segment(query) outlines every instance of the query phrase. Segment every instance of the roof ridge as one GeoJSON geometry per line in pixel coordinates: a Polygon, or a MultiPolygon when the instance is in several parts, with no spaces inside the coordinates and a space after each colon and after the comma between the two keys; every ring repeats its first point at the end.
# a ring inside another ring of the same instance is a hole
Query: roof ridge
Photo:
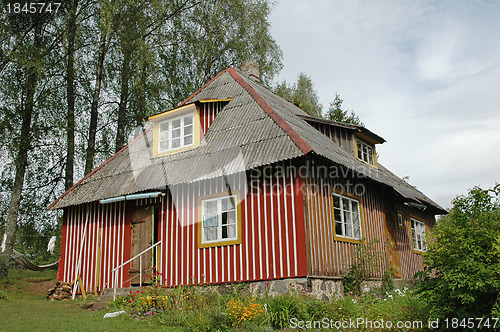
{"type": "Polygon", "coordinates": [[[197,90],[183,101],[176,106],[177,107],[183,106],[185,104],[191,99],[204,89],[210,84],[214,81],[224,73],[228,71],[232,67],[228,67],[228,68],[222,71],[218,74],[215,76],[200,88],[197,90]]]}
{"type": "Polygon", "coordinates": [[[305,155],[310,152],[314,150],[307,141],[303,138],[281,117],[250,85],[235,69],[229,67],[224,72],[228,72],[232,76],[234,80],[244,88],[266,113],[290,138],[305,155]]]}

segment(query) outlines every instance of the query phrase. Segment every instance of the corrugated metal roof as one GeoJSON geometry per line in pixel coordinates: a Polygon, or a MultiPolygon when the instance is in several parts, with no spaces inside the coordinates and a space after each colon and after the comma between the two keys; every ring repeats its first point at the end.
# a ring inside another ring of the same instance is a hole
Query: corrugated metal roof
{"type": "Polygon", "coordinates": [[[179,183],[189,183],[248,170],[253,168],[303,156],[310,151],[331,161],[356,171],[376,181],[391,187],[403,197],[421,202],[441,209],[436,203],[381,166],[377,169],[366,165],[342,149],[308,123],[304,118],[307,114],[299,108],[248,78],[238,70],[230,68],[220,74],[182,104],[205,99],[232,98],[214,120],[200,146],[180,153],[152,159],[153,133],[149,130],[79,182],[48,207],[54,209],[95,201],[102,199],[162,188],[179,183]]]}

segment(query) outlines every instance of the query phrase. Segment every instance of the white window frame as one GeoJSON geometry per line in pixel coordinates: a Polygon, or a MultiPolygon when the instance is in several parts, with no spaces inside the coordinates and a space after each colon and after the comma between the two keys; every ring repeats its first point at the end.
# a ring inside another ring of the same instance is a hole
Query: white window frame
{"type": "Polygon", "coordinates": [[[425,252],[427,251],[426,238],[426,234],[425,223],[422,221],[414,218],[410,218],[411,222],[412,239],[413,249],[416,251],[425,252]]]}
{"type": "Polygon", "coordinates": [[[342,195],[341,194],[333,193],[333,207],[334,231],[335,235],[339,237],[357,240],[361,240],[363,236],[362,224],[361,215],[361,205],[360,200],[342,195]],[[346,229],[350,224],[352,232],[352,236],[346,235],[346,229]],[[357,238],[355,235],[355,221],[357,218],[357,227],[359,230],[359,235],[357,238]],[[340,224],[342,234],[337,234],[337,224],[340,224]],[[340,203],[339,207],[335,207],[335,199],[338,198],[340,203]],[[344,202],[348,202],[348,210],[344,210],[344,202]],[[341,212],[337,215],[341,218],[336,218],[335,210],[341,212]],[[354,204],[357,205],[357,214],[353,208],[354,204]],[[349,220],[346,220],[346,215],[349,215],[349,220]]]}
{"type": "Polygon", "coordinates": [[[158,127],[158,153],[162,153],[176,150],[180,149],[194,145],[195,141],[195,128],[194,123],[195,119],[194,112],[189,112],[175,117],[169,118],[159,122],[158,127]],[[177,120],[180,120],[180,127],[175,129],[179,129],[180,133],[179,137],[173,138],[172,136],[173,134],[172,123],[177,120]],[[162,140],[162,126],[166,124],[168,125],[168,137],[162,140]],[[172,141],[177,138],[180,139],[180,146],[173,148],[172,145],[172,141]],[[161,148],[162,144],[160,143],[168,141],[168,146],[165,150],[161,148]],[[191,144],[185,144],[185,140],[187,136],[191,136],[191,144]],[[185,118],[191,117],[191,124],[185,125],[185,118]],[[191,127],[191,133],[187,134],[184,132],[187,127],[191,127]]]}
{"type": "Polygon", "coordinates": [[[357,150],[357,158],[362,161],[370,165],[375,165],[375,154],[374,147],[371,145],[364,142],[363,141],[356,138],[357,150]]]}
{"type": "Polygon", "coordinates": [[[231,195],[226,195],[213,198],[201,199],[201,244],[224,243],[224,242],[238,240],[239,234],[239,220],[237,194],[231,195]],[[217,201],[217,213],[216,211],[218,221],[217,228],[217,238],[214,240],[207,240],[205,233],[205,221],[207,216],[207,212],[205,210],[205,203],[217,201]],[[233,212],[235,217],[234,218],[234,223],[223,225],[226,226],[234,226],[234,237],[229,237],[223,238],[223,227],[222,222],[223,218],[222,214],[228,212],[233,212]],[[222,211],[222,199],[232,198],[234,203],[233,209],[222,211]]]}

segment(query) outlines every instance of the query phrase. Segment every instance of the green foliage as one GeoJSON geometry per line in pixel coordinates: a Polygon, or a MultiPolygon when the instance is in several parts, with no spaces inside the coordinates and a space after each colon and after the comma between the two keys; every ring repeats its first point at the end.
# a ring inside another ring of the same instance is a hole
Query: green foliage
{"type": "Polygon", "coordinates": [[[310,77],[303,73],[300,73],[298,77],[297,82],[292,85],[288,85],[286,81],[280,83],[275,87],[274,92],[297,106],[313,117],[321,117],[322,113],[322,106],[319,102],[319,98],[310,77]]]}
{"type": "Polygon", "coordinates": [[[382,258],[382,254],[376,250],[374,243],[378,241],[375,240],[365,245],[357,246],[355,252],[355,262],[350,265],[347,272],[343,277],[344,293],[354,294],[359,296],[362,292],[361,287],[363,282],[367,281],[378,269],[378,264],[382,258]]]}
{"type": "Polygon", "coordinates": [[[341,99],[339,94],[335,94],[335,99],[331,102],[329,107],[325,115],[325,118],[332,121],[342,122],[351,124],[364,127],[363,123],[356,114],[352,111],[343,110],[342,107],[343,99],[341,99]]]}
{"type": "Polygon", "coordinates": [[[394,282],[393,278],[394,272],[392,269],[388,268],[387,267],[383,274],[381,282],[380,293],[383,294],[390,292],[394,290],[394,282]]]}
{"type": "Polygon", "coordinates": [[[496,185],[493,189],[486,190],[476,187],[470,190],[467,196],[458,196],[453,202],[453,207],[448,215],[440,219],[430,235],[429,247],[428,251],[424,256],[427,267],[425,271],[416,276],[419,283],[419,290],[423,299],[428,302],[432,309],[432,316],[437,318],[450,317],[464,318],[469,317],[483,317],[498,312],[498,295],[500,291],[500,255],[497,247],[500,234],[500,185],[496,185]]]}

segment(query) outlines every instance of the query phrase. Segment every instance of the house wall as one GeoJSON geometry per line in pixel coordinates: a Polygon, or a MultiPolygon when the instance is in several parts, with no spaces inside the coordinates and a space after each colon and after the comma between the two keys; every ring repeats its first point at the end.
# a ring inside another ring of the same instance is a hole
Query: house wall
{"type": "MultiPolygon", "coordinates": [[[[58,279],[70,283],[75,280],[76,276],[80,275],[86,291],[111,287],[113,283],[111,272],[112,268],[120,264],[129,258],[130,250],[130,219],[126,212],[127,211],[125,202],[104,205],[93,203],[70,207],[65,209],[62,229],[61,260],[59,264],[58,279]]],[[[125,280],[126,276],[123,272],[119,277],[119,281],[125,280]]]]}
{"type": "Polygon", "coordinates": [[[210,126],[214,120],[217,115],[227,103],[227,101],[223,101],[221,102],[217,102],[201,103],[200,107],[199,107],[201,127],[202,132],[201,139],[205,136],[210,126]]]}
{"type": "Polygon", "coordinates": [[[283,165],[284,173],[277,174],[278,167],[269,167],[245,174],[232,175],[227,178],[233,190],[247,193],[241,203],[241,215],[242,237],[241,244],[204,248],[198,248],[197,240],[198,232],[198,202],[197,197],[221,193],[226,190],[221,178],[191,184],[172,187],[164,202],[162,211],[161,238],[165,239],[162,250],[164,254],[161,260],[161,269],[167,286],[185,285],[194,282],[221,283],[296,277],[306,275],[304,219],[300,178],[292,178],[288,168],[283,165]]]}
{"type": "Polygon", "coordinates": [[[397,198],[394,192],[388,188],[371,181],[351,175],[331,176],[333,170],[339,170],[334,165],[332,169],[326,164],[316,163],[316,172],[311,172],[304,179],[305,189],[304,199],[305,203],[307,242],[308,276],[342,277],[350,265],[355,262],[355,250],[360,244],[334,240],[334,222],[331,197],[334,189],[343,189],[350,194],[358,194],[361,199],[363,237],[366,243],[372,243],[376,251],[381,253],[382,259],[372,272],[372,277],[380,278],[386,268],[387,260],[387,247],[384,211],[394,212],[401,211],[404,216],[404,229],[397,228],[397,247],[402,279],[411,279],[416,271],[423,270],[423,260],[421,254],[415,253],[412,248],[412,238],[410,220],[410,214],[424,221],[429,230],[434,224],[434,215],[404,206],[402,199],[397,198]],[[317,166],[325,167],[321,172],[317,166]]]}
{"type": "Polygon", "coordinates": [[[335,126],[314,122],[309,123],[316,129],[329,138],[334,142],[341,148],[351,154],[355,155],[355,149],[353,135],[352,130],[347,129],[342,127],[335,126]]]}
{"type": "MultiPolygon", "coordinates": [[[[188,285],[195,282],[218,283],[265,280],[279,278],[303,277],[307,275],[307,263],[305,243],[302,179],[291,174],[289,166],[285,163],[227,177],[225,182],[220,178],[189,184],[172,186],[167,194],[157,199],[123,202],[103,205],[94,203],[66,208],[63,224],[61,261],[57,278],[70,283],[80,274],[86,291],[101,290],[115,285],[110,270],[130,259],[131,241],[130,216],[134,208],[153,205],[158,212],[157,235],[162,242],[159,246],[156,267],[162,274],[162,283],[168,286],[188,285]],[[227,191],[225,183],[229,184],[232,191],[241,193],[241,244],[204,248],[198,248],[198,200],[200,196],[217,194],[227,191]],[[82,251],[80,270],[77,264],[82,251]],[[100,275],[96,284],[97,270],[100,275]]],[[[128,271],[130,263],[119,274],[118,287],[130,286],[128,271]]]]}

